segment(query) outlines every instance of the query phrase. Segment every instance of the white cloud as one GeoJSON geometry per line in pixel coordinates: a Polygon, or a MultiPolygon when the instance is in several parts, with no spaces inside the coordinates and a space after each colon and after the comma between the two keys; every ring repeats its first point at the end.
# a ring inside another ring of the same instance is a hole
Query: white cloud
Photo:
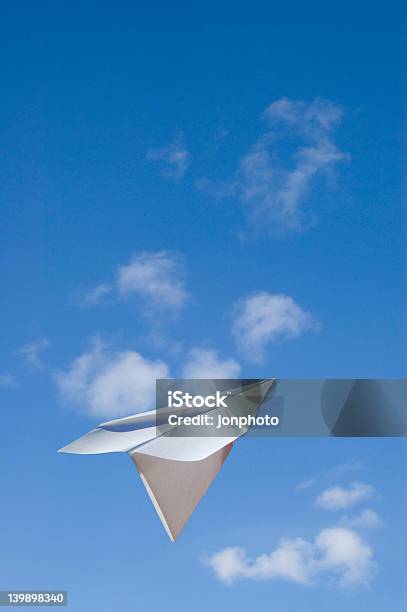
{"type": "Polygon", "coordinates": [[[133,254],[128,264],[118,266],[116,277],[112,283],[101,283],[84,294],[81,300],[82,305],[90,306],[95,305],[105,300],[108,295],[116,295],[120,300],[135,294],[144,299],[151,306],[176,310],[183,306],[188,296],[185,286],[185,268],[183,258],[176,253],[165,251],[157,251],[155,252],[143,252],[133,254]]]}
{"type": "Polygon", "coordinates": [[[325,575],[339,588],[353,587],[368,583],[374,573],[373,550],[355,531],[342,527],[333,527],[322,530],[312,543],[301,538],[283,539],[271,553],[262,554],[252,560],[248,558],[244,549],[237,547],[226,548],[210,556],[205,561],[215,572],[217,578],[226,584],[231,585],[238,579],[275,580],[280,579],[308,586],[316,585],[319,578],[325,575]]]}
{"type": "Polygon", "coordinates": [[[187,361],[183,369],[182,377],[192,379],[198,378],[221,379],[234,378],[238,377],[241,369],[237,361],[231,358],[223,360],[219,357],[217,351],[206,349],[192,349],[189,354],[187,361]]]}
{"type": "Polygon", "coordinates": [[[233,178],[220,184],[214,184],[203,179],[199,185],[220,199],[236,196],[241,200],[250,219],[259,230],[270,231],[277,229],[300,230],[306,228],[313,220],[313,215],[304,213],[303,204],[311,195],[313,184],[318,177],[327,177],[337,163],[349,159],[349,155],[342,152],[336,147],[332,139],[332,130],[341,120],[342,110],[330,101],[317,98],[309,104],[283,98],[271,104],[264,113],[264,118],[270,127],[241,159],[233,178]]]}
{"type": "Polygon", "coordinates": [[[61,394],[65,400],[78,406],[93,416],[108,418],[120,417],[147,410],[153,407],[155,396],[155,382],[157,378],[169,378],[169,370],[166,364],[161,361],[153,361],[145,359],[136,351],[111,351],[99,340],[95,340],[90,350],[77,357],[66,371],[57,374],[56,379],[61,394]]]}
{"type": "Polygon", "coordinates": [[[182,133],[179,133],[174,142],[160,148],[151,149],[147,153],[146,158],[148,161],[161,162],[161,172],[165,177],[177,180],[181,179],[189,166],[191,159],[191,155],[185,146],[182,133]]]}
{"type": "Polygon", "coordinates": [[[341,519],[341,524],[345,525],[345,526],[357,529],[375,529],[381,526],[382,523],[378,513],[371,509],[366,509],[356,516],[352,517],[344,516],[341,519]]]}
{"type": "Polygon", "coordinates": [[[374,489],[371,485],[360,482],[354,482],[347,489],[340,486],[332,486],[323,491],[316,499],[316,505],[327,510],[334,510],[332,511],[343,509],[365,501],[371,499],[374,494],[374,489]]]}
{"type": "Polygon", "coordinates": [[[177,254],[164,251],[149,253],[143,253],[133,256],[129,264],[119,267],[118,271],[117,286],[120,296],[126,296],[135,292],[157,305],[175,308],[181,308],[187,299],[187,294],[184,284],[184,265],[182,260],[177,254]]]}
{"type": "Polygon", "coordinates": [[[333,527],[321,531],[315,542],[315,547],[321,556],[317,561],[317,567],[322,571],[332,571],[336,573],[338,577],[338,586],[345,587],[355,586],[359,584],[366,584],[372,576],[375,566],[373,562],[373,551],[370,545],[358,534],[354,531],[343,527],[333,527]]]}
{"type": "Polygon", "coordinates": [[[34,369],[42,369],[44,365],[41,359],[41,353],[49,347],[49,342],[47,338],[41,338],[34,342],[28,344],[19,349],[16,354],[22,356],[28,366],[34,369]]]}
{"type": "Polygon", "coordinates": [[[259,362],[263,360],[266,346],[270,342],[298,337],[305,331],[316,328],[317,324],[313,316],[304,310],[289,296],[282,294],[271,294],[267,292],[259,292],[243,300],[236,306],[233,321],[232,330],[240,350],[248,360],[259,362]]]}
{"type": "Polygon", "coordinates": [[[203,560],[205,564],[211,567],[215,572],[216,576],[220,581],[230,585],[238,578],[248,577],[249,569],[244,548],[236,547],[227,547],[209,556],[205,556],[203,560]]]}
{"type": "Polygon", "coordinates": [[[0,374],[0,387],[13,387],[15,384],[15,380],[14,376],[8,373],[2,373],[4,374],[0,374]]]}

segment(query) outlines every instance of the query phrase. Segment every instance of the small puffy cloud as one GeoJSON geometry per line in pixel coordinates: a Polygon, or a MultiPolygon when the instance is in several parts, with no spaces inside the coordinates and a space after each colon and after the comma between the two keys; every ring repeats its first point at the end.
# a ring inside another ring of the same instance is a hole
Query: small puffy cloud
{"type": "Polygon", "coordinates": [[[183,378],[192,379],[206,378],[211,379],[225,379],[238,377],[240,373],[240,366],[235,359],[221,359],[215,350],[205,349],[199,349],[197,348],[190,351],[188,358],[182,373],[183,378]]]}
{"type": "Polygon", "coordinates": [[[188,296],[185,286],[185,266],[182,257],[175,253],[166,251],[136,253],[131,256],[129,263],[118,266],[115,279],[110,283],[101,283],[83,294],[80,301],[83,306],[91,306],[101,303],[109,296],[114,296],[118,299],[125,299],[130,296],[136,295],[145,300],[149,306],[177,310],[183,306],[188,296]]]}
{"type": "Polygon", "coordinates": [[[22,357],[30,368],[37,369],[42,369],[44,365],[41,358],[41,353],[49,347],[49,342],[47,338],[41,338],[34,342],[28,344],[19,349],[16,354],[22,357]]]}
{"type": "MultiPolygon", "coordinates": [[[[338,163],[349,159],[349,155],[339,150],[333,141],[332,132],[342,118],[342,109],[331,101],[318,98],[309,103],[282,98],[272,103],[262,115],[268,125],[267,129],[240,160],[234,175],[228,180],[216,184],[203,178],[198,185],[219,199],[237,197],[241,202],[250,220],[258,230],[271,232],[276,229],[293,230],[303,230],[313,223],[314,215],[304,212],[304,203],[310,199],[319,179],[325,179],[330,176],[338,163]]],[[[322,197],[320,188],[317,196],[322,197]]]]}
{"type": "Polygon", "coordinates": [[[381,526],[382,523],[378,513],[371,509],[365,509],[357,515],[353,517],[345,516],[341,518],[341,524],[345,525],[345,526],[357,529],[375,529],[381,526]]]}
{"type": "Polygon", "coordinates": [[[267,292],[260,292],[240,301],[235,308],[232,330],[240,350],[248,360],[259,362],[263,360],[266,347],[270,342],[298,337],[304,332],[318,327],[316,320],[289,296],[284,294],[271,294],[267,292]]]}
{"type": "Polygon", "coordinates": [[[362,584],[367,584],[371,578],[375,569],[375,565],[373,561],[373,550],[369,544],[357,533],[350,529],[342,527],[335,527],[322,530],[315,541],[315,547],[318,552],[318,556],[316,564],[317,569],[321,572],[329,571],[337,574],[338,586],[343,588],[356,586],[362,584]]]}
{"type": "Polygon", "coordinates": [[[227,547],[209,556],[203,557],[203,562],[214,570],[217,578],[222,582],[226,584],[231,585],[236,579],[246,577],[249,572],[249,564],[247,559],[245,550],[243,548],[235,546],[236,547],[227,547]]]}
{"type": "Polygon", "coordinates": [[[375,492],[374,488],[371,485],[360,482],[354,482],[347,488],[340,486],[333,486],[326,489],[318,496],[315,502],[317,506],[327,510],[331,510],[335,511],[350,507],[358,503],[366,501],[372,498],[375,492]]]}
{"type": "Polygon", "coordinates": [[[155,396],[155,383],[157,378],[169,378],[169,367],[161,361],[154,361],[143,358],[138,352],[130,350],[124,351],[112,351],[99,340],[95,340],[90,350],[77,357],[65,371],[57,374],[56,381],[63,399],[87,411],[90,415],[105,418],[113,418],[144,411],[153,407],[155,396]]]}
{"type": "Polygon", "coordinates": [[[177,136],[174,142],[160,148],[150,149],[145,156],[148,161],[156,162],[160,163],[161,169],[161,173],[167,178],[178,180],[183,177],[190,164],[191,158],[191,154],[187,149],[184,142],[183,136],[180,132],[177,136]]]}
{"type": "Polygon", "coordinates": [[[253,559],[248,558],[244,549],[237,547],[228,547],[206,558],[204,562],[213,569],[218,579],[226,584],[231,585],[238,579],[271,580],[284,580],[307,586],[313,586],[318,584],[319,579],[325,576],[339,588],[355,587],[368,583],[374,573],[373,551],[369,544],[354,531],[343,527],[333,527],[322,530],[312,543],[302,538],[283,539],[271,553],[262,554],[253,559]]]}
{"type": "Polygon", "coordinates": [[[125,297],[132,293],[137,293],[156,305],[174,308],[181,308],[187,299],[187,294],[184,284],[184,277],[185,273],[183,261],[177,254],[164,251],[149,253],[143,253],[133,256],[128,264],[118,267],[117,287],[120,296],[125,297]]]}
{"type": "Polygon", "coordinates": [[[283,579],[303,584],[309,584],[311,578],[309,570],[310,560],[312,556],[312,545],[301,538],[282,540],[275,550],[268,554],[262,554],[254,559],[248,559],[245,550],[239,547],[228,547],[214,554],[206,559],[206,563],[214,570],[218,579],[229,585],[239,578],[260,579],[266,580],[283,579]]]}
{"type": "Polygon", "coordinates": [[[15,384],[15,380],[14,376],[8,373],[4,373],[0,374],[0,387],[13,387],[15,384]]]}

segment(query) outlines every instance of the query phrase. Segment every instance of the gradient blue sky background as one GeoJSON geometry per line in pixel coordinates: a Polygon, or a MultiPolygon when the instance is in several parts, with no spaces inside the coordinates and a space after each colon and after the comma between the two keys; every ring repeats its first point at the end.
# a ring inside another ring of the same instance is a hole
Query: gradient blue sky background
{"type": "Polygon", "coordinates": [[[56,455],[56,450],[109,416],[123,416],[149,404],[149,394],[140,408],[131,385],[122,409],[115,375],[127,386],[129,373],[120,368],[135,357],[148,369],[161,361],[171,375],[180,376],[190,362],[211,358],[215,368],[228,368],[247,377],[406,377],[405,190],[402,175],[405,156],[405,10],[401,4],[290,3],[276,8],[266,3],[153,4],[149,7],[131,3],[19,2],[3,7],[1,69],[1,268],[2,272],[0,390],[2,408],[0,588],[64,588],[70,592],[70,609],[79,612],[233,609],[284,612],[303,610],[405,609],[406,528],[405,449],[404,440],[241,440],[175,546],[169,543],[132,465],[125,456],[75,457],[56,455]],[[274,550],[282,537],[314,539],[320,530],[362,510],[367,504],[333,513],[315,507],[315,497],[332,484],[347,488],[352,481],[368,482],[375,490],[367,505],[380,516],[381,527],[362,534],[373,550],[378,571],[367,586],[339,590],[325,577],[307,587],[283,580],[241,581],[230,587],[220,583],[201,559],[227,546],[242,546],[251,557],[274,550]],[[169,268],[156,270],[159,280],[182,291],[179,305],[166,305],[161,296],[135,288],[121,294],[117,276],[132,258],[164,251],[169,268]],[[293,195],[295,212],[314,220],[294,229],[280,219],[281,203],[306,146],[324,152],[329,144],[342,159],[312,168],[305,188],[293,195]],[[242,336],[237,320],[250,320],[251,297],[265,295],[266,320],[274,329],[259,329],[260,340],[242,336]],[[320,97],[339,115],[335,127],[316,130],[308,115],[320,97]],[[283,98],[296,110],[299,127],[266,120],[265,109],[283,98]],[[101,412],[92,402],[100,379],[116,389],[101,412]],[[285,295],[288,311],[276,318],[274,295],[285,295]],[[82,354],[92,363],[80,382],[78,359],[82,354]],[[303,479],[316,479],[308,489],[295,489],[303,479]],[[90,306],[93,289],[108,287],[90,306]],[[248,188],[260,190],[247,198],[248,188]]]}

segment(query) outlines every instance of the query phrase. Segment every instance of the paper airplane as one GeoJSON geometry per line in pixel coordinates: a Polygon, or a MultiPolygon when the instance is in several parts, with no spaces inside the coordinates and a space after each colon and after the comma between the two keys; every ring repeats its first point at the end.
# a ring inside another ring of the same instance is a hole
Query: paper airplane
{"type": "MultiPolygon", "coordinates": [[[[62,448],[57,452],[80,454],[92,454],[116,452],[127,452],[135,465],[159,516],[171,540],[175,541],[199,502],[216,476],[231,450],[236,439],[245,433],[249,428],[226,427],[220,430],[212,430],[195,428],[193,436],[188,435],[188,431],[183,424],[172,426],[168,424],[168,414],[183,414],[182,409],[166,408],[147,412],[103,423],[82,437],[62,448]]],[[[228,391],[228,408],[194,408],[189,411],[190,415],[204,414],[222,416],[226,414],[251,415],[255,416],[276,379],[268,379],[254,382],[242,383],[239,387],[228,391]]]]}

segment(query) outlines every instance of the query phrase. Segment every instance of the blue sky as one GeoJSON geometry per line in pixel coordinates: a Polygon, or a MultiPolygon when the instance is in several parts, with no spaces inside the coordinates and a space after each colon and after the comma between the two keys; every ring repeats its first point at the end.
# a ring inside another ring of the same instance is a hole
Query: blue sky
{"type": "Polygon", "coordinates": [[[169,544],[127,456],[65,457],[54,451],[108,417],[122,416],[151,406],[154,376],[199,373],[254,377],[401,377],[406,375],[404,158],[405,152],[404,9],[391,2],[384,11],[361,2],[350,8],[320,3],[271,8],[268,3],[192,6],[182,3],[137,7],[130,3],[23,3],[5,8],[2,24],[2,53],[1,261],[3,287],[0,386],[4,435],[1,450],[1,588],[68,588],[74,612],[129,610],[247,609],[255,599],[258,610],[337,609],[405,609],[401,567],[405,564],[405,443],[401,440],[242,440],[175,546],[169,544]],[[377,567],[369,569],[369,585],[339,589],[330,572],[319,574],[311,586],[280,579],[239,579],[225,586],[202,560],[228,547],[241,547],[251,559],[277,550],[281,538],[303,537],[312,546],[321,531],[355,519],[364,509],[377,513],[381,523],[374,529],[352,528],[371,549],[377,567]],[[354,481],[373,486],[371,496],[334,512],[314,504],[321,492],[337,485],[347,492],[354,481]],[[316,479],[308,489],[296,490],[299,481],[316,479]],[[354,466],[337,474],[337,465],[354,466]]]}

